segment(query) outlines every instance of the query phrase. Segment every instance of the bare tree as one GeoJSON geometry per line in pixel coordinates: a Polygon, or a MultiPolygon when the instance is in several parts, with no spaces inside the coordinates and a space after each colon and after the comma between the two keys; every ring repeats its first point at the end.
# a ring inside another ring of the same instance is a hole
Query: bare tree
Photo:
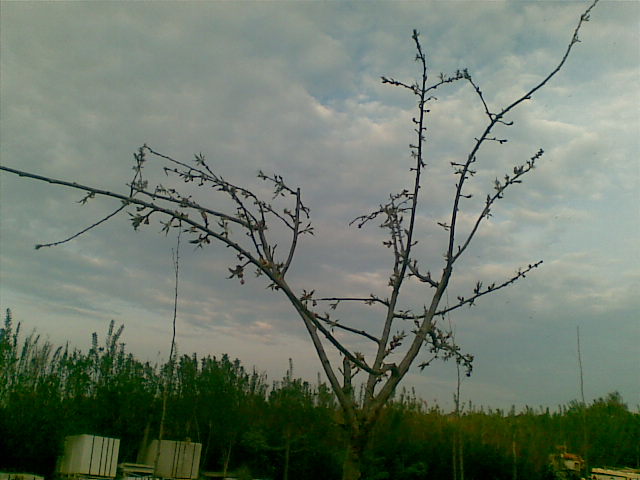
{"type": "Polygon", "coordinates": [[[342,479],[353,480],[361,477],[361,461],[370,434],[386,404],[421,352],[427,352],[428,358],[416,363],[423,369],[436,359],[452,359],[470,374],[474,356],[462,352],[449,329],[440,325],[446,314],[511,285],[541,265],[541,260],[522,267],[511,277],[489,283],[478,281],[472,291],[451,305],[441,306],[457,263],[469,249],[481,226],[508,189],[522,182],[524,176],[532,171],[543,154],[542,148],[513,167],[512,171],[494,181],[493,188],[477,207],[479,212],[469,230],[460,229],[459,221],[464,202],[472,197],[467,188],[478,167],[481,148],[490,143],[504,144],[508,139],[495,136],[495,127],[513,125],[506,117],[516,108],[528,100],[560,71],[574,46],[579,42],[578,32],[598,0],[594,0],[581,16],[562,58],[546,77],[506,106],[498,109],[490,107],[480,88],[466,69],[430,79],[426,55],[415,30],[413,34],[420,81],[407,84],[394,78],[382,77],[383,83],[404,89],[417,99],[417,112],[412,120],[416,136],[411,148],[413,183],[406,189],[388,196],[388,200],[373,211],[355,218],[352,223],[360,228],[377,221],[387,234],[384,244],[393,255],[387,295],[317,297],[313,291],[290,285],[287,276],[302,238],[313,233],[308,207],[303,202],[300,189],[290,187],[281,176],[259,172],[258,177],[272,188],[273,197],[265,200],[252,190],[230,183],[211,169],[203,155],[198,153],[190,164],[165,155],[144,144],[135,154],[134,176],[124,194],[34,174],[2,166],[3,171],[34,179],[85,191],[84,203],[98,195],[118,199],[123,203],[115,212],[65,240],[35,247],[58,245],[74,238],[126,209],[135,230],[150,223],[151,217],[159,217],[165,233],[176,227],[191,238],[189,242],[201,248],[216,241],[231,249],[238,259],[229,269],[229,277],[244,284],[248,270],[266,278],[269,288],[285,296],[304,324],[340,406],[347,439],[342,479]],[[434,99],[434,92],[455,82],[466,82],[473,90],[484,111],[486,123],[465,157],[451,164],[456,181],[448,221],[438,223],[446,233],[442,264],[435,269],[427,269],[416,255],[416,221],[424,179],[427,105],[434,99]],[[158,184],[153,186],[142,176],[149,160],[161,165],[166,175],[187,184],[212,189],[214,194],[222,195],[231,207],[226,210],[204,206],[183,190],[158,184]],[[377,329],[363,330],[338,319],[333,312],[343,303],[364,304],[380,310],[377,329]],[[419,310],[400,304],[401,292],[410,281],[423,284],[425,302],[419,310]],[[349,335],[371,343],[371,353],[366,354],[350,348],[349,335]],[[363,394],[360,399],[352,393],[355,376],[362,380],[363,394]],[[342,358],[341,366],[332,363],[330,349],[338,350],[342,358]],[[290,234],[285,246],[275,236],[283,230],[290,234]]]}

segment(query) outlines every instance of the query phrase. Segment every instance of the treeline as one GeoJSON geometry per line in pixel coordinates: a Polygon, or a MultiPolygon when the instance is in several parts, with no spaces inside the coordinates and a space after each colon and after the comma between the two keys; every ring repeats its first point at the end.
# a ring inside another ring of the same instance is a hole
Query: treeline
{"type": "MultiPolygon", "coordinates": [[[[126,351],[120,339],[124,328],[110,324],[103,343],[94,332],[88,353],[66,346],[56,347],[35,333],[24,336],[7,311],[0,334],[0,470],[39,473],[51,478],[66,435],[86,433],[120,438],[120,461],[136,462],[139,449],[145,440],[157,437],[162,410],[163,396],[167,396],[163,438],[181,440],[187,438],[202,443],[202,466],[204,470],[240,472],[247,478],[328,480],[340,478],[344,446],[339,414],[331,389],[320,381],[313,384],[294,377],[292,365],[282,380],[269,382],[265,374],[247,369],[237,360],[221,357],[186,355],[159,365],[142,362],[126,351]]],[[[504,479],[544,480],[553,478],[547,463],[558,445],[565,445],[568,451],[585,455],[590,465],[637,466],[640,462],[640,413],[630,411],[616,392],[585,407],[577,401],[554,411],[527,408],[522,412],[485,409],[468,405],[458,416],[427,405],[415,396],[404,391],[388,407],[374,435],[365,465],[366,480],[401,480],[434,478],[463,480],[504,479]]]]}

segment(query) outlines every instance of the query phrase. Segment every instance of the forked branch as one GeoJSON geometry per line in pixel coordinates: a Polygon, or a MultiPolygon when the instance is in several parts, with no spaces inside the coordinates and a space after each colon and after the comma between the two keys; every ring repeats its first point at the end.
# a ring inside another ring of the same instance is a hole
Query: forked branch
{"type": "Polygon", "coordinates": [[[419,365],[422,369],[436,359],[451,359],[471,370],[473,357],[462,352],[451,332],[440,328],[437,322],[439,317],[513,284],[541,265],[542,261],[530,264],[499,284],[477,282],[470,296],[457,296],[457,304],[441,307],[457,262],[470,247],[479,230],[507,189],[522,182],[524,176],[533,170],[543,153],[542,148],[526,162],[513,168],[513,172],[496,180],[470,230],[461,235],[459,221],[464,201],[472,198],[466,187],[482,163],[483,146],[488,142],[505,143],[509,140],[494,134],[495,126],[513,126],[506,116],[548,83],[561,70],[578,39],[578,32],[599,0],[595,0],[581,16],[561,60],[547,76],[503,108],[493,110],[478,84],[465,68],[450,75],[441,74],[432,84],[429,79],[427,57],[415,29],[413,35],[420,80],[413,83],[382,76],[382,82],[407,90],[416,97],[417,111],[412,121],[416,138],[410,146],[412,182],[406,189],[392,195],[373,212],[358,217],[351,223],[361,228],[377,220],[388,235],[383,243],[392,258],[386,294],[327,296],[316,298],[313,290],[295,289],[289,285],[286,278],[303,235],[313,234],[308,209],[302,200],[300,189],[289,187],[281,176],[259,172],[258,177],[272,188],[271,200],[264,200],[251,190],[231,183],[213,171],[202,154],[197,154],[189,164],[158,152],[144,144],[134,155],[134,175],[129,185],[129,194],[123,194],[0,166],[1,171],[86,192],[81,204],[98,196],[116,199],[123,203],[114,212],[62,241],[39,245],[35,248],[59,245],[86,233],[126,208],[135,230],[149,224],[151,217],[160,216],[165,234],[175,227],[189,236],[191,244],[201,248],[214,241],[231,248],[238,262],[229,268],[230,278],[245,282],[245,269],[251,268],[267,279],[268,287],[285,295],[302,320],[342,409],[347,427],[359,434],[374,424],[380,412],[423,349],[431,355],[419,365]],[[428,105],[436,100],[436,91],[462,79],[470,85],[482,105],[486,123],[466,156],[451,163],[456,180],[450,213],[440,225],[447,233],[441,264],[431,269],[423,268],[416,253],[416,221],[427,164],[425,157],[428,105]],[[150,160],[161,164],[164,175],[180,182],[204,188],[224,197],[230,209],[204,207],[191,194],[160,184],[151,187],[143,175],[150,160]],[[377,332],[344,323],[327,312],[317,310],[318,302],[328,302],[331,311],[346,303],[358,303],[380,307],[383,312],[377,332]],[[417,305],[404,306],[403,288],[410,277],[424,285],[426,293],[417,305]],[[375,346],[368,358],[333,333],[337,330],[373,342],[375,346]],[[367,374],[363,401],[360,405],[352,394],[352,379],[359,371],[367,374]],[[325,348],[330,344],[342,357],[342,384],[325,348]],[[274,235],[283,229],[289,238],[287,245],[279,250],[274,235]]]}

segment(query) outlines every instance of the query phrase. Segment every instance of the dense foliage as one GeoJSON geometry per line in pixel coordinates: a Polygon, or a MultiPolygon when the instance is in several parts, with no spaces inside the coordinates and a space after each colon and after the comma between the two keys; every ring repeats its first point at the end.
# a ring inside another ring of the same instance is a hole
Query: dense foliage
{"type": "MultiPolygon", "coordinates": [[[[345,437],[340,425],[340,413],[330,389],[320,381],[315,385],[294,377],[292,365],[282,380],[269,384],[266,375],[243,367],[239,360],[221,357],[185,355],[161,365],[142,362],[126,351],[120,340],[123,328],[110,324],[103,344],[95,333],[88,353],[67,347],[56,347],[33,332],[23,338],[8,309],[0,338],[0,470],[27,471],[51,476],[66,435],[85,433],[121,438],[120,460],[135,462],[141,444],[158,433],[164,387],[169,389],[164,437],[179,440],[187,437],[202,444],[202,467],[207,470],[241,471],[261,478],[340,479],[345,437]]],[[[630,411],[616,392],[587,406],[575,402],[551,412],[547,409],[516,411],[487,410],[469,405],[457,416],[429,406],[405,391],[386,408],[373,436],[364,471],[365,479],[396,479],[453,478],[453,438],[461,438],[462,467],[457,466],[457,479],[549,479],[548,460],[558,445],[566,445],[568,451],[584,454],[591,465],[619,465],[638,466],[640,462],[640,413],[630,411]]]]}

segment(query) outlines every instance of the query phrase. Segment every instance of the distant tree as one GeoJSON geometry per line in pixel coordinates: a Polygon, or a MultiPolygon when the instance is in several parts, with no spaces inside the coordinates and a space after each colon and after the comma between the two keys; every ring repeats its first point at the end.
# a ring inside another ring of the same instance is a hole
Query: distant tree
{"type": "Polygon", "coordinates": [[[14,330],[11,311],[7,309],[3,328],[0,331],[0,449],[2,462],[0,468],[17,469],[29,465],[31,471],[46,474],[52,474],[52,467],[59,452],[60,431],[64,424],[61,417],[61,382],[56,368],[63,349],[55,349],[49,341],[41,341],[41,337],[34,330],[22,340],[20,336],[20,322],[14,330]]]}
{"type": "Polygon", "coordinates": [[[323,385],[313,386],[308,382],[294,377],[292,360],[284,378],[278,382],[274,382],[268,398],[268,411],[266,429],[269,447],[274,453],[274,459],[276,478],[286,480],[293,478],[317,479],[337,478],[337,474],[331,471],[335,461],[332,454],[336,452],[335,439],[341,436],[334,422],[335,408],[328,409],[323,403],[323,385]]]}
{"type": "MultiPolygon", "coordinates": [[[[138,361],[130,354],[125,354],[122,347],[109,348],[119,340],[112,322],[103,343],[96,338],[88,352],[53,346],[35,332],[21,337],[9,313],[0,332],[1,359],[0,370],[3,379],[8,379],[0,399],[0,470],[27,471],[52,476],[56,457],[61,454],[64,436],[79,433],[108,434],[120,438],[120,461],[134,461],[149,418],[159,419],[160,386],[169,362],[158,368],[138,361]],[[95,365],[115,367],[104,367],[98,376],[95,365]]],[[[268,392],[266,376],[247,372],[236,359],[184,355],[179,359],[167,414],[167,430],[173,437],[189,437],[203,443],[202,469],[231,464],[229,470],[238,473],[243,466],[258,476],[281,480],[287,471],[289,478],[321,479],[339,478],[341,447],[335,443],[340,428],[335,424],[336,400],[320,381],[317,387],[293,376],[292,370],[268,392]]],[[[457,473],[449,455],[458,427],[464,431],[465,478],[480,480],[486,478],[512,480],[515,476],[529,480],[555,479],[557,474],[548,460],[561,444],[571,453],[580,447],[583,404],[575,400],[551,415],[549,409],[497,410],[468,407],[458,416],[444,413],[437,405],[426,409],[427,404],[405,389],[384,407],[375,426],[363,462],[363,476],[371,480],[394,479],[451,478],[457,473]]],[[[640,411],[630,411],[620,395],[616,391],[591,403],[586,409],[590,453],[595,466],[638,467],[638,440],[640,436],[640,411]]]]}
{"type": "Polygon", "coordinates": [[[303,202],[300,189],[290,187],[280,175],[260,172],[257,177],[273,187],[273,199],[264,200],[253,190],[230,183],[212,170],[201,153],[190,164],[162,154],[145,144],[135,154],[134,174],[127,193],[118,193],[1,166],[2,170],[22,176],[85,191],[84,203],[98,195],[118,199],[123,203],[116,211],[66,240],[37,247],[58,245],[78,236],[127,208],[134,230],[149,224],[151,217],[160,217],[165,233],[176,227],[191,237],[190,242],[200,248],[217,241],[234,251],[238,261],[229,269],[230,276],[244,285],[248,269],[265,278],[269,287],[285,296],[299,316],[309,335],[341,410],[341,420],[346,431],[347,445],[343,469],[343,480],[355,480],[361,478],[361,461],[371,433],[387,403],[421,352],[426,351],[428,357],[417,364],[422,369],[437,359],[452,359],[471,373],[473,356],[463,352],[453,340],[451,332],[438,321],[444,315],[512,284],[539,266],[543,261],[536,261],[519,269],[513,276],[495,281],[478,281],[470,293],[457,296],[454,305],[442,305],[456,267],[498,202],[512,186],[521,183],[525,175],[532,171],[543,154],[542,148],[495,180],[492,190],[476,206],[477,213],[469,228],[463,228],[460,220],[463,209],[471,214],[469,181],[476,174],[483,148],[490,143],[504,144],[508,139],[496,136],[496,127],[513,125],[508,116],[549,82],[560,71],[574,46],[579,42],[578,32],[598,0],[594,0],[581,16],[562,58],[547,76],[504,107],[496,108],[490,106],[481,89],[466,69],[431,79],[428,71],[427,58],[417,31],[413,32],[419,75],[419,82],[409,83],[382,76],[382,82],[405,90],[416,97],[417,111],[412,121],[416,137],[411,149],[413,179],[411,185],[399,192],[391,193],[386,201],[369,213],[357,217],[352,223],[360,228],[377,221],[388,235],[383,245],[391,252],[392,263],[386,295],[318,297],[314,289],[291,285],[287,276],[302,237],[313,233],[308,207],[303,202]],[[427,269],[418,258],[416,231],[417,216],[425,188],[427,114],[435,93],[453,82],[466,82],[474,91],[486,117],[486,123],[464,157],[452,163],[455,186],[449,219],[437,223],[446,233],[441,266],[427,269]],[[164,173],[184,184],[194,184],[226,197],[226,202],[212,202],[210,206],[202,205],[189,193],[176,187],[149,184],[142,174],[149,158],[164,164],[164,173]],[[365,331],[338,319],[333,311],[345,303],[369,305],[380,309],[380,322],[375,329],[365,331]],[[400,301],[410,281],[416,281],[425,287],[423,306],[419,310],[400,301]],[[354,350],[348,338],[349,334],[371,343],[373,354],[354,350]],[[332,363],[328,348],[335,348],[342,356],[341,365],[332,363]],[[354,381],[362,375],[363,394],[354,395],[354,381]],[[284,249],[281,234],[283,230],[290,233],[284,249]]]}
{"type": "MultiPolygon", "coordinates": [[[[596,399],[586,410],[586,416],[588,432],[588,437],[590,441],[588,454],[594,467],[606,465],[622,467],[626,466],[638,468],[640,447],[640,412],[631,413],[618,392],[612,392],[604,398],[596,399]],[[603,428],[606,423],[607,427],[603,428]]],[[[580,405],[574,404],[568,413],[568,417],[573,417],[574,422],[577,414],[582,414],[580,407],[584,408],[584,404],[580,405]]]]}
{"type": "Polygon", "coordinates": [[[5,313],[4,326],[0,331],[0,404],[4,403],[14,381],[15,372],[18,361],[18,342],[20,327],[19,323],[14,332],[12,313],[10,309],[6,309],[5,313]]]}
{"type": "Polygon", "coordinates": [[[195,354],[191,356],[183,355],[177,364],[175,385],[169,401],[168,430],[174,438],[189,437],[193,440],[203,443],[203,465],[219,465],[226,474],[242,433],[248,429],[253,417],[258,417],[265,401],[266,390],[265,377],[247,373],[238,360],[233,361],[225,354],[220,359],[208,356],[199,360],[195,354]]]}

